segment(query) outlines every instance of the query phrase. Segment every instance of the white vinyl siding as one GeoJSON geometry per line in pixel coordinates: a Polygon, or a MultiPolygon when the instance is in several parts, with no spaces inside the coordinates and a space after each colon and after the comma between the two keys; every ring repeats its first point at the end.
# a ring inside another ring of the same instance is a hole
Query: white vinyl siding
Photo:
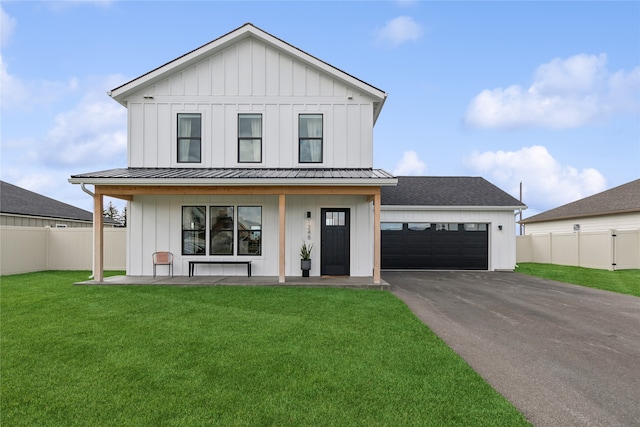
{"type": "Polygon", "coordinates": [[[323,161],[315,167],[368,168],[373,167],[373,99],[342,83],[323,71],[304,64],[296,59],[251,37],[203,59],[192,66],[177,71],[169,77],[130,96],[127,101],[129,116],[129,167],[262,167],[280,168],[297,167],[314,167],[314,164],[300,165],[298,161],[298,114],[323,114],[324,127],[323,144],[323,161]],[[202,113],[202,158],[199,164],[177,163],[175,150],[176,113],[202,113]],[[252,164],[239,163],[237,152],[237,117],[239,113],[263,113],[263,134],[262,163],[252,164]],[[168,134],[173,140],[167,141],[168,134]]]}
{"type": "MultiPolygon", "coordinates": [[[[174,275],[188,275],[188,260],[213,259],[236,259],[252,261],[252,275],[257,276],[278,276],[278,239],[279,235],[278,196],[212,196],[196,195],[174,196],[137,196],[128,206],[129,224],[128,228],[127,275],[152,275],[151,253],[165,249],[175,254],[174,275]],[[232,255],[210,255],[207,248],[207,255],[182,255],[182,206],[205,206],[210,210],[212,206],[254,207],[261,206],[261,255],[254,255],[232,255]]],[[[365,196],[346,196],[288,195],[286,199],[285,264],[287,277],[301,275],[299,251],[302,242],[313,243],[311,275],[320,275],[320,208],[351,208],[350,263],[350,275],[356,277],[370,277],[373,269],[373,207],[365,196]],[[306,211],[311,211],[311,219],[307,222],[306,211]]],[[[225,275],[246,275],[246,266],[214,266],[207,274],[207,267],[199,268],[198,274],[225,275]]]]}

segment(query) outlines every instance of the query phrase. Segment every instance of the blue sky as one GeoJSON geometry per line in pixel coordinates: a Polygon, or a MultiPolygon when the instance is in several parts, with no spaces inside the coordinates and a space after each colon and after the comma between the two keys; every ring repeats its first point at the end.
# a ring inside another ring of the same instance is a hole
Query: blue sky
{"type": "Polygon", "coordinates": [[[374,130],[374,166],[400,175],[481,176],[518,198],[520,181],[524,186],[525,217],[640,178],[640,2],[540,2],[324,1],[320,2],[122,1],[2,1],[1,8],[1,180],[92,211],[92,201],[79,187],[67,183],[69,175],[126,166],[126,109],[108,97],[106,92],[248,22],[385,91],[389,96],[374,130]]]}

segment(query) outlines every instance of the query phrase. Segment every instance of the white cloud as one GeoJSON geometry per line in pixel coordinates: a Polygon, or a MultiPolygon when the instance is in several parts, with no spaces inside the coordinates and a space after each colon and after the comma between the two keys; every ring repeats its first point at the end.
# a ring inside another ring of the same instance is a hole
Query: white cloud
{"type": "Polygon", "coordinates": [[[126,81],[121,75],[107,77],[90,77],[79,83],[80,88],[88,87],[88,90],[78,89],[86,94],[83,98],[65,111],[58,113],[50,124],[50,128],[41,137],[15,135],[7,138],[3,135],[2,146],[2,179],[17,185],[70,204],[91,210],[91,199],[77,186],[69,184],[67,180],[73,174],[126,166],[127,120],[127,110],[106,95],[106,88],[115,87],[117,82],[126,81]]]}
{"type": "Polygon", "coordinates": [[[61,82],[42,80],[25,81],[18,76],[13,75],[8,72],[7,65],[0,55],[0,86],[2,89],[0,92],[0,107],[4,110],[16,110],[23,111],[28,110],[55,102],[77,91],[79,83],[77,78],[72,77],[66,82],[61,82]]]}
{"type": "Polygon", "coordinates": [[[419,24],[415,22],[413,18],[409,16],[400,16],[387,22],[384,27],[378,30],[377,35],[377,40],[380,45],[391,47],[396,47],[408,41],[416,41],[423,35],[423,29],[419,24]]]}
{"type": "MultiPolygon", "coordinates": [[[[102,96],[95,92],[89,92],[72,110],[57,114],[53,127],[46,136],[43,144],[34,155],[38,157],[39,161],[61,166],[74,166],[84,169],[93,165],[103,165],[118,164],[123,167],[126,163],[126,144],[127,140],[126,127],[126,109],[114,101],[110,99],[101,90],[102,96]]],[[[84,170],[77,170],[78,174],[84,170]]]]}
{"type": "Polygon", "coordinates": [[[422,175],[426,169],[426,164],[420,160],[417,154],[413,151],[405,151],[403,155],[402,159],[397,163],[393,173],[396,176],[422,175]]]}
{"type": "Polygon", "coordinates": [[[473,127],[492,128],[545,127],[554,128],[573,128],[604,121],[613,114],[622,113],[637,114],[639,108],[640,66],[629,72],[622,70],[612,74],[607,68],[607,58],[606,54],[596,55],[579,54],[563,60],[558,58],[538,67],[534,75],[534,81],[527,90],[518,85],[490,90],[484,90],[473,99],[468,107],[465,117],[466,124],[473,127]]]}
{"type": "Polygon", "coordinates": [[[5,12],[3,8],[0,5],[0,45],[5,46],[8,42],[15,28],[16,24],[16,20],[5,12]]]}
{"type": "Polygon", "coordinates": [[[523,202],[536,211],[548,210],[602,191],[606,188],[606,180],[598,170],[591,168],[587,168],[580,170],[568,165],[562,165],[542,146],[525,147],[518,151],[503,151],[475,153],[465,160],[466,166],[475,171],[487,177],[498,186],[511,194],[515,197],[519,197],[519,183],[523,181],[523,202]]]}

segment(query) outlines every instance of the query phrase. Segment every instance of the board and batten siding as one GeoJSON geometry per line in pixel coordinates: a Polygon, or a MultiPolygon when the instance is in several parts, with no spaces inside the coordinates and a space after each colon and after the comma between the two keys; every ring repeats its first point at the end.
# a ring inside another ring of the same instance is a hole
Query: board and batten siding
{"type": "MultiPolygon", "coordinates": [[[[152,252],[168,250],[174,254],[174,275],[188,275],[188,260],[214,260],[235,259],[252,261],[252,275],[257,276],[278,276],[279,232],[278,195],[257,195],[219,196],[197,195],[174,196],[138,195],[128,205],[127,275],[152,275],[152,252]],[[262,256],[182,255],[181,225],[182,206],[262,206],[262,256]]],[[[350,276],[371,277],[373,273],[373,207],[365,196],[344,196],[290,195],[286,197],[285,263],[287,276],[301,276],[299,250],[303,242],[313,244],[311,276],[320,275],[320,208],[349,208],[351,212],[350,245],[350,276]],[[311,219],[307,222],[306,211],[311,212],[311,219]]],[[[209,266],[198,266],[197,275],[246,275],[246,266],[225,265],[209,266]]]]}
{"type": "Polygon", "coordinates": [[[441,223],[489,223],[489,235],[488,239],[489,249],[489,271],[504,270],[514,270],[516,264],[515,223],[514,210],[466,209],[440,209],[426,208],[422,209],[419,207],[403,209],[399,207],[390,208],[383,205],[381,209],[381,222],[418,222],[441,223]],[[498,230],[501,224],[503,230],[498,230]]]}
{"type": "Polygon", "coordinates": [[[254,38],[248,38],[171,75],[162,81],[142,89],[127,99],[128,113],[128,167],[257,167],[280,168],[303,167],[370,168],[373,164],[373,99],[278,50],[254,38]],[[298,164],[298,117],[299,113],[322,113],[324,118],[323,163],[298,164]],[[262,113],[263,120],[262,163],[237,163],[237,114],[242,113],[262,113]],[[177,163],[177,113],[197,112],[202,114],[202,163],[177,163]]]}

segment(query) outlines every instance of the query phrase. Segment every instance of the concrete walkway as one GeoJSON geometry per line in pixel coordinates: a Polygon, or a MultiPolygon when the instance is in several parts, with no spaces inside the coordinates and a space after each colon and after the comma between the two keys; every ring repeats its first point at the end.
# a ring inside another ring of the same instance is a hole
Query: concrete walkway
{"type": "Polygon", "coordinates": [[[426,272],[383,272],[384,279],[391,284],[391,291],[400,298],[440,337],[500,393],[513,403],[537,427],[576,426],[640,426],[640,298],[603,291],[506,272],[426,272]]]}

